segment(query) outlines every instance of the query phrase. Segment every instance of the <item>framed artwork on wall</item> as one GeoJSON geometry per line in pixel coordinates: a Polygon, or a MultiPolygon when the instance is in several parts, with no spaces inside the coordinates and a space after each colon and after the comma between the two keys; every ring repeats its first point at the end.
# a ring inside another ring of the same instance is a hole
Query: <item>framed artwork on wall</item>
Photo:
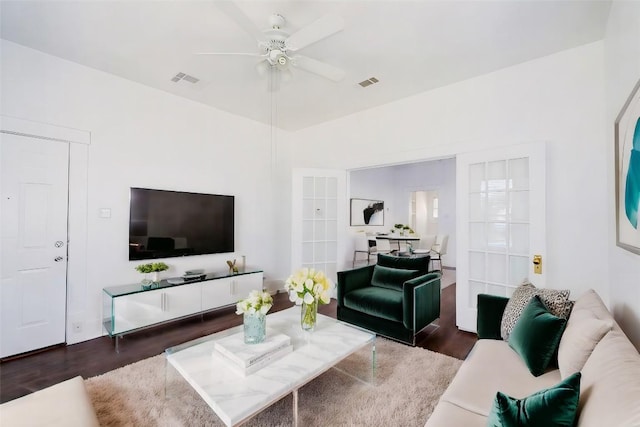
{"type": "Polygon", "coordinates": [[[384,225],[384,202],[378,200],[362,199],[352,198],[350,206],[350,226],[362,226],[366,225],[375,226],[380,226],[384,225]]]}
{"type": "Polygon", "coordinates": [[[640,207],[640,80],[636,85],[617,118],[615,124],[615,161],[616,203],[616,244],[620,247],[640,255],[640,217],[639,213],[640,207]]]}

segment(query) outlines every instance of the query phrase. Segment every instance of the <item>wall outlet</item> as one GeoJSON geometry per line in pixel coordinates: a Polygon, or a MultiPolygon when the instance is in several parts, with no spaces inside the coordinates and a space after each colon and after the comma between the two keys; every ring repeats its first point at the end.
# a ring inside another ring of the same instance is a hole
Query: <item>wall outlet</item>
{"type": "Polygon", "coordinates": [[[82,323],[80,322],[73,322],[72,324],[72,328],[74,333],[78,333],[82,332],[82,323]]]}

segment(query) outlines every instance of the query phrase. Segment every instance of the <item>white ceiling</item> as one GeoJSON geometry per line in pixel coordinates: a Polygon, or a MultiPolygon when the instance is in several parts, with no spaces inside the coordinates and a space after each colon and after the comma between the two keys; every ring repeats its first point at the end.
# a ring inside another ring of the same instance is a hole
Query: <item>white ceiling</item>
{"type": "Polygon", "coordinates": [[[197,56],[193,52],[257,52],[256,42],[212,1],[65,1],[4,1],[0,2],[1,38],[236,114],[289,130],[296,130],[559,51],[602,39],[611,1],[504,0],[500,1],[241,1],[235,3],[260,28],[268,28],[268,16],[275,11],[288,19],[285,29],[294,32],[326,14],[340,15],[345,21],[345,30],[299,51],[303,54],[341,68],[347,73],[344,81],[336,83],[300,70],[294,70],[293,78],[275,93],[269,92],[267,77],[259,75],[255,66],[258,59],[246,56],[197,56]],[[179,71],[201,79],[197,84],[169,81],[179,71]],[[381,81],[364,89],[356,83],[374,76],[381,81]],[[270,105],[276,106],[272,117],[270,105]]]}

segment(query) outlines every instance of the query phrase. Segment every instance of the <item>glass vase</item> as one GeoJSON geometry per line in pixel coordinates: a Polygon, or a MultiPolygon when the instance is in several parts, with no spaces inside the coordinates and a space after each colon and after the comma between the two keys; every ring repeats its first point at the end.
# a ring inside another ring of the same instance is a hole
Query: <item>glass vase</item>
{"type": "Polygon", "coordinates": [[[243,319],[244,331],[244,342],[247,344],[257,344],[263,342],[266,336],[266,315],[260,312],[257,312],[252,314],[248,313],[244,313],[243,319]]]}
{"type": "Polygon", "coordinates": [[[314,300],[312,303],[308,304],[303,302],[301,308],[301,326],[304,331],[312,332],[315,328],[317,320],[317,315],[318,301],[314,300]]]}

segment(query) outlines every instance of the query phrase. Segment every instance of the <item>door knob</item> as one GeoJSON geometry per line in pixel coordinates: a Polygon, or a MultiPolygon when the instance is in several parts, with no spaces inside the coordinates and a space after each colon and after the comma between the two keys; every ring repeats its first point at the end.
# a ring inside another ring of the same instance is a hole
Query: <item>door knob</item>
{"type": "Polygon", "coordinates": [[[534,255],[533,258],[534,270],[534,274],[542,274],[542,256],[540,255],[534,255]]]}
{"type": "Polygon", "coordinates": [[[54,260],[55,262],[59,262],[63,260],[64,258],[60,256],[57,256],[54,260]]]}
{"type": "Polygon", "coordinates": [[[63,247],[64,243],[63,241],[56,241],[54,245],[57,248],[63,247]]]}

